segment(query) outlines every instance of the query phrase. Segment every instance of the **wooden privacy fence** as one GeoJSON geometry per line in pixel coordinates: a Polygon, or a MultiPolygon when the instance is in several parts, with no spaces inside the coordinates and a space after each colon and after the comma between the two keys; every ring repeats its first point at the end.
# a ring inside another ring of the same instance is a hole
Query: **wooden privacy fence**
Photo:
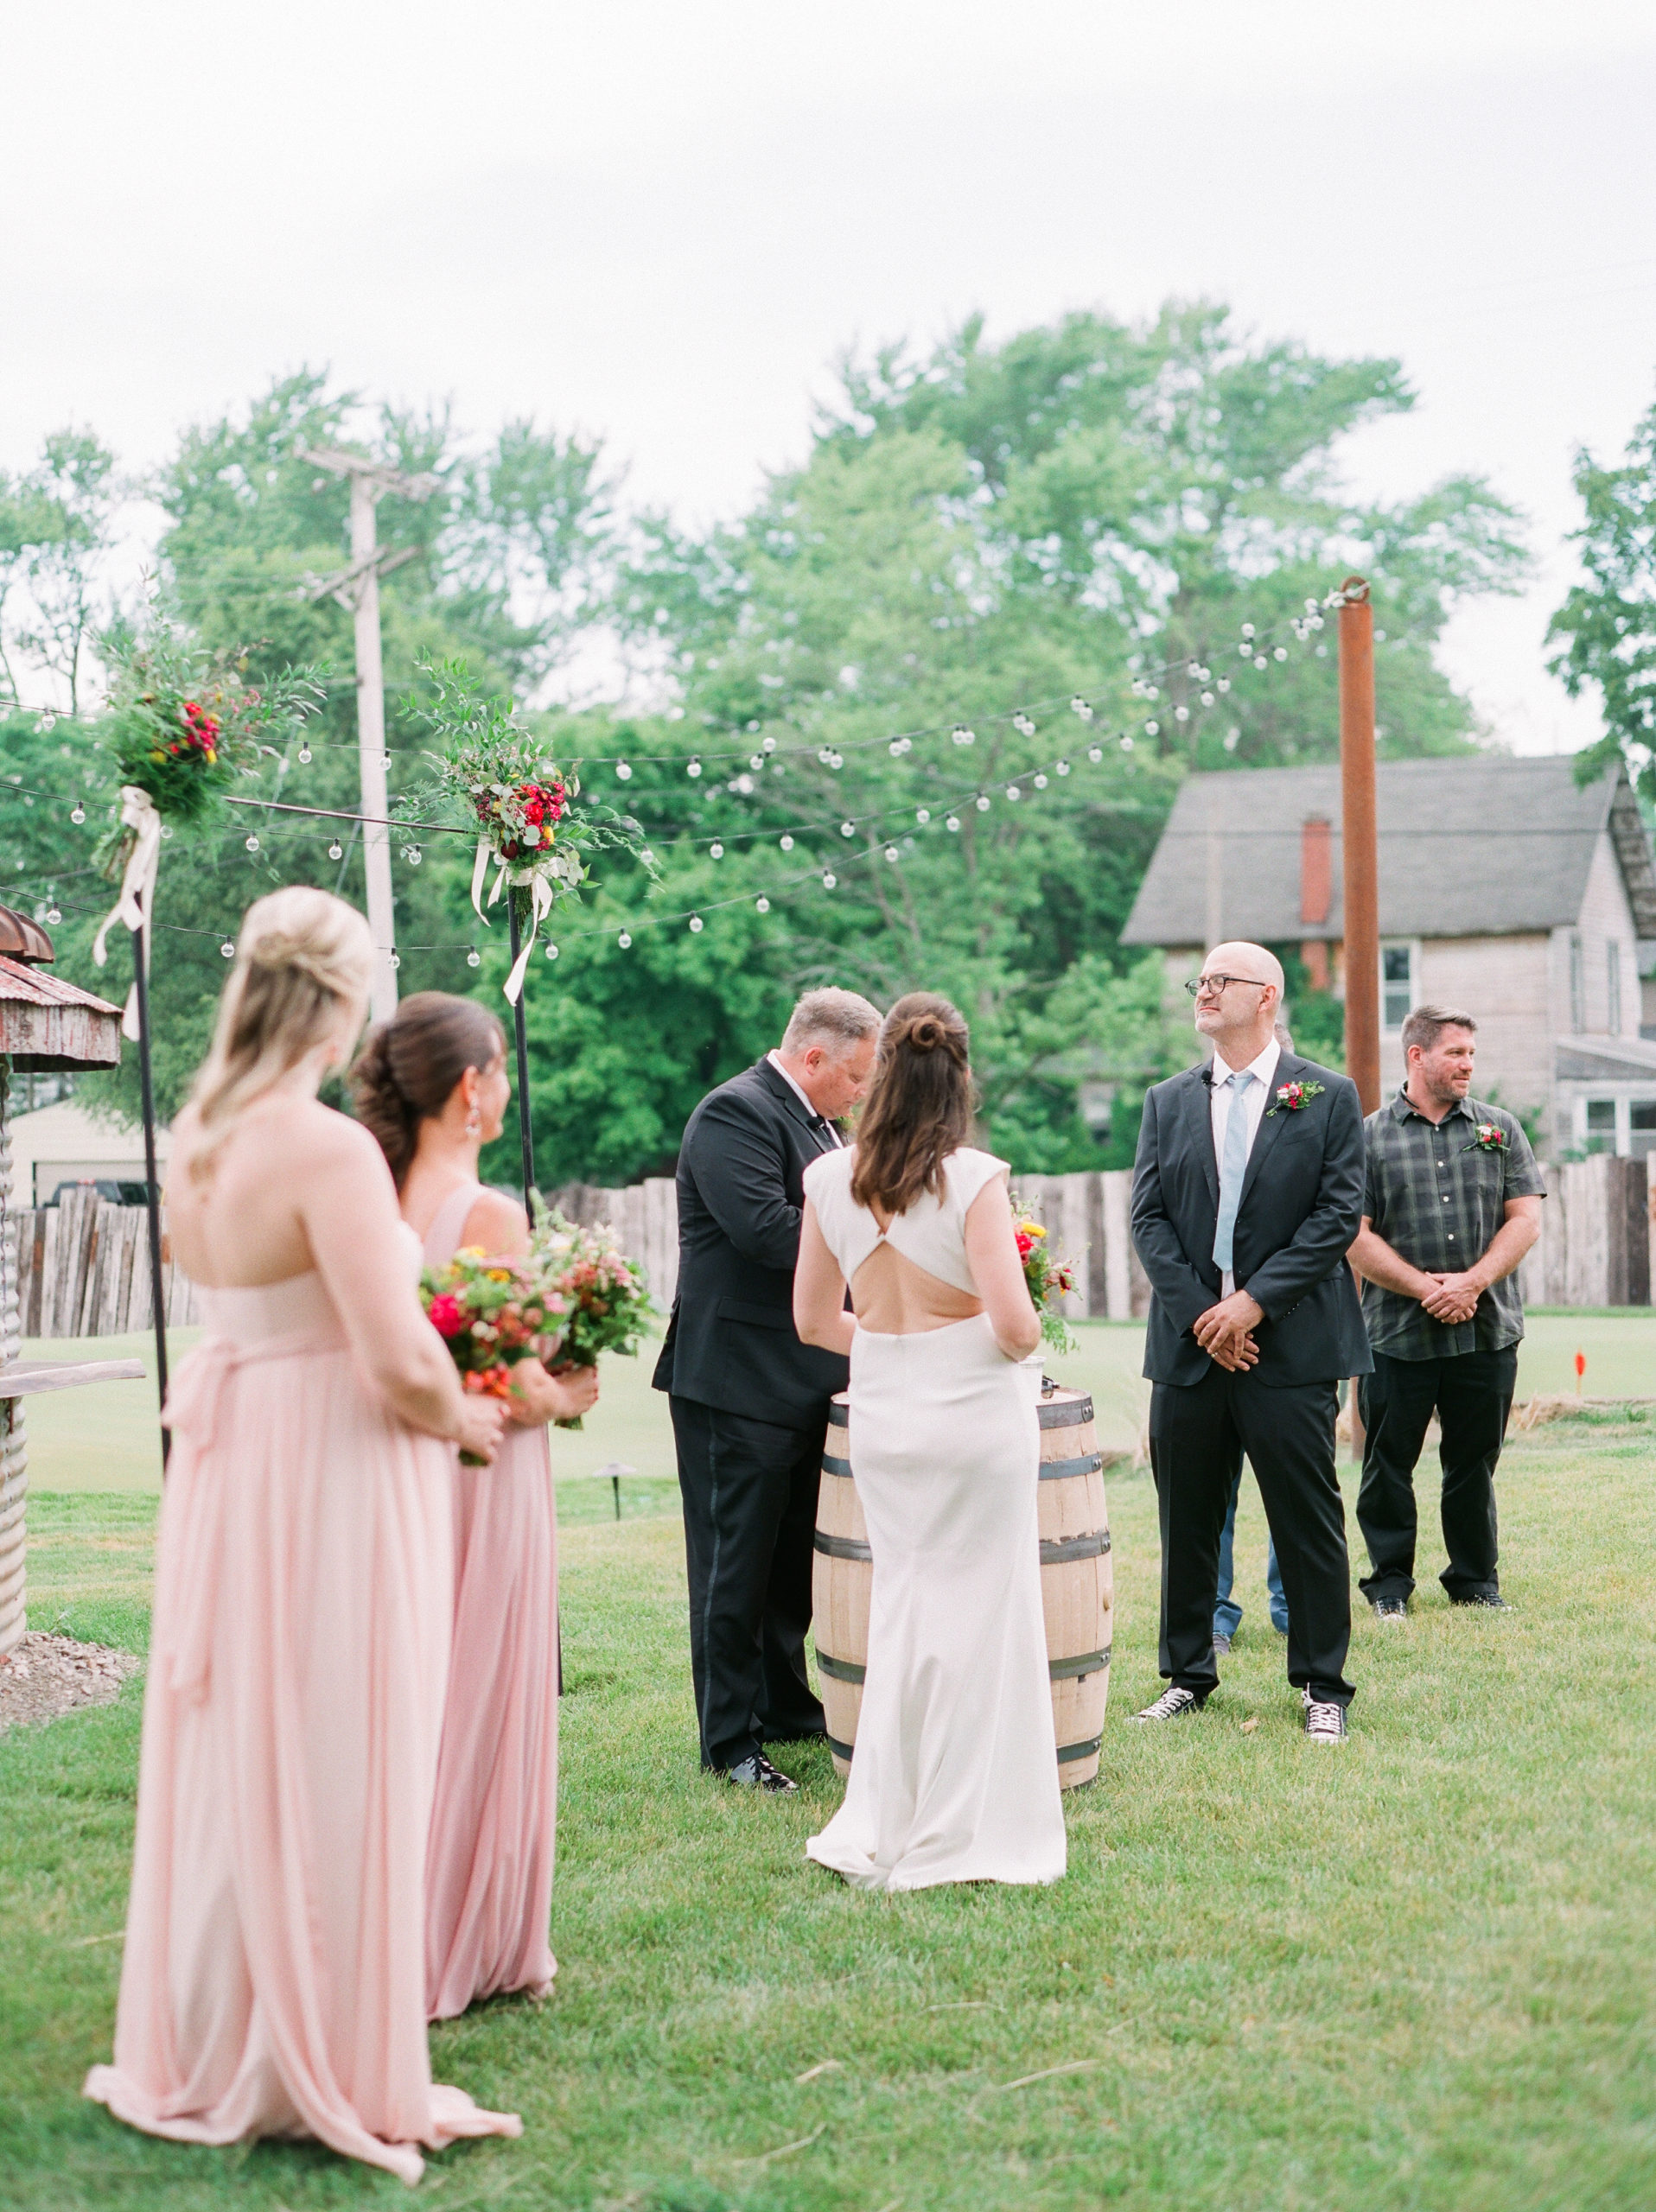
{"type": "MultiPolygon", "coordinates": [[[[19,1334],[25,1338],[121,1336],[145,1330],[152,1325],[147,1210],[113,1204],[85,1188],[66,1192],[57,1205],[12,1211],[6,1215],[6,1275],[16,1287],[19,1334]]],[[[201,1319],[193,1284],[171,1262],[163,1242],[162,1290],[168,1326],[194,1325],[201,1319]]]]}
{"type": "MultiPolygon", "coordinates": [[[[66,1192],[58,1206],[14,1211],[6,1215],[6,1274],[17,1299],[18,1333],[24,1338],[92,1337],[131,1334],[151,1325],[147,1231],[144,1209],[115,1205],[85,1190],[66,1192]]],[[[1543,1208],[1543,1235],[1519,1272],[1525,1304],[1568,1307],[1638,1306],[1652,1304],[1653,1187],[1645,1160],[1600,1155],[1560,1167],[1542,1167],[1549,1194],[1543,1208]]],[[[1117,1172],[1018,1178],[1017,1194],[1047,1229],[1054,1254],[1074,1263],[1079,1287],[1065,1308],[1070,1318],[1140,1319],[1148,1308],[1149,1286],[1132,1247],[1130,1231],[1131,1173],[1117,1172]]],[[[618,1189],[571,1184],[549,1196],[574,1221],[611,1223],[623,1249],[640,1261],[663,1308],[670,1306],[678,1278],[676,1186],[666,1178],[618,1189]]],[[[168,1325],[189,1325],[201,1319],[193,1285],[164,1258],[163,1287],[168,1325]]]]}

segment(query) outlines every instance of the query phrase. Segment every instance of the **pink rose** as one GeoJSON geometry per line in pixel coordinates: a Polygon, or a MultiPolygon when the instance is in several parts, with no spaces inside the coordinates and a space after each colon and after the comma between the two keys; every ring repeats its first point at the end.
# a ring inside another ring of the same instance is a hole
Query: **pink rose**
{"type": "Polygon", "coordinates": [[[445,1339],[450,1339],[461,1333],[465,1325],[464,1317],[457,1300],[451,1294],[440,1294],[433,1299],[428,1311],[429,1318],[432,1325],[445,1339]]]}

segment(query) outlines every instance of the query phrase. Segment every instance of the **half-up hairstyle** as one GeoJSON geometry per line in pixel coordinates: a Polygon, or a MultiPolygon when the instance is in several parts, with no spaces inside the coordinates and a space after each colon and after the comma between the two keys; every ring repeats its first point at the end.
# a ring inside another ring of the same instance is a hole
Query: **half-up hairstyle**
{"type": "Polygon", "coordinates": [[[956,1007],[939,995],[920,991],[905,995],[894,1006],[882,1025],[869,1092],[857,1124],[851,1191],[855,1201],[895,1215],[906,1212],[925,1192],[941,1195],[945,1160],[968,1141],[974,1111],[967,1027],[956,1007]]]}
{"type": "Polygon", "coordinates": [[[343,1059],[366,1014],[373,958],[370,929],[361,914],[341,899],[315,887],[293,886],[264,896],[249,907],[238,938],[235,962],[222,995],[211,1046],[191,1090],[202,1136],[189,1161],[192,1176],[205,1177],[239,1116],[315,1049],[336,1036],[343,1059]]]}
{"type": "Polygon", "coordinates": [[[373,1030],[349,1077],[357,1116],[380,1143],[400,1193],[414,1158],[421,1121],[439,1116],[468,1069],[487,1070],[503,1058],[506,1046],[503,1028],[494,1014],[468,998],[437,992],[421,992],[402,1000],[394,1016],[373,1030]]]}

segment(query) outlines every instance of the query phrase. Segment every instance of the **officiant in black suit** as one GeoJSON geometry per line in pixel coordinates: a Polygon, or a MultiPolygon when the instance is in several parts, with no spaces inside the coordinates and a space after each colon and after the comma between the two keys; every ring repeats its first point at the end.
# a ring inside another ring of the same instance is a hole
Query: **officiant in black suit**
{"type": "Polygon", "coordinates": [[[829,1402],[848,1382],[847,1361],[800,1342],[793,1319],[793,1288],[803,1208],[802,1173],[812,1160],[842,1141],[833,1124],[866,1092],[882,1016],[866,999],[827,987],[808,992],[796,1005],[780,1048],[705,1096],[687,1123],[677,1173],[680,1273],[669,1327],[653,1382],[670,1396],[685,1529],[692,1667],[703,1764],[741,1786],[788,1792],[796,1786],[765,1757],[764,1744],[823,1734],[823,1709],[808,1683],[803,1645],[811,1618],[812,1539],[829,1402]]]}
{"type": "Polygon", "coordinates": [[[1334,1426],[1339,1379],[1370,1371],[1372,1362],[1347,1255],[1361,1220],[1365,1184],[1363,1121],[1353,1083],[1282,1047],[1274,1033],[1284,984],[1279,961],[1258,944],[1229,942],[1212,949],[1193,983],[1195,1027],[1214,1047],[1212,1061],[1152,1088],[1146,1096],[1132,1190],[1132,1236],[1152,1289],[1143,1372],[1153,1381],[1150,1433],[1162,1546],[1160,1670],[1171,1687],[1137,1718],[1156,1723],[1194,1713],[1218,1685],[1212,1630],[1220,1538],[1232,1487],[1245,1452],[1258,1479],[1288,1605],[1288,1678],[1303,1694],[1305,1733],[1315,1742],[1342,1742],[1352,1688],[1344,1673],[1350,1633],[1350,1586],[1343,1504],[1335,1473],[1334,1426]]]}

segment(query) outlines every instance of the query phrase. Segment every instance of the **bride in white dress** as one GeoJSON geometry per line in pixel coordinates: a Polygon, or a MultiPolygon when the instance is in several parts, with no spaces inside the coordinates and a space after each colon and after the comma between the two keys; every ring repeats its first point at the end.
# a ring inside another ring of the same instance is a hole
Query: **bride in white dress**
{"type": "Polygon", "coordinates": [[[859,1887],[900,1891],[956,1881],[1053,1882],[1065,1872],[1066,1852],[1040,1582],[1037,1506],[1039,1325],[1016,1246],[1004,1162],[966,1145],[973,1113],[966,1025],[946,999],[920,992],[902,998],[887,1018],[855,1148],[830,1152],[809,1166],[793,1308],[801,1339],[850,1356],[849,1453],[873,1554],[867,1676],[845,1801],[806,1854],[859,1887]]]}

